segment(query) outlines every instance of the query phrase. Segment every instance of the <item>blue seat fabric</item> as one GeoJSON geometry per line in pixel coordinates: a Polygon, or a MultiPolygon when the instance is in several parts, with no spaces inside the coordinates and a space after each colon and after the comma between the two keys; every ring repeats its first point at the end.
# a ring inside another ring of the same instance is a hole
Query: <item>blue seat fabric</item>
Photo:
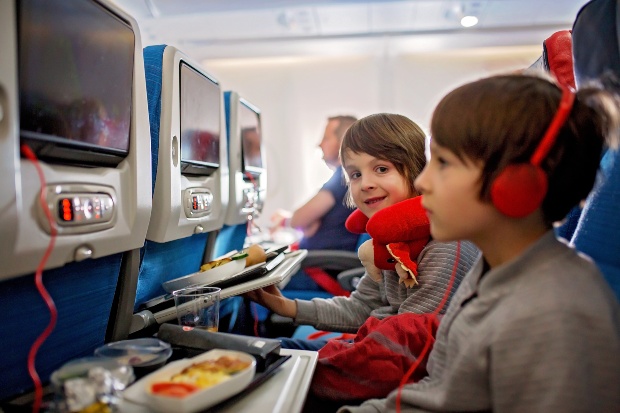
{"type": "MultiPolygon", "coordinates": [[[[620,154],[617,150],[607,149],[602,158],[596,184],[587,199],[577,221],[572,215],[557,232],[571,241],[579,251],[591,256],[620,300],[620,213],[620,154]]],[[[620,80],[620,28],[618,2],[614,0],[593,0],[582,7],[576,18],[572,31],[574,68],[577,87],[581,86],[591,79],[603,78],[604,85],[619,93],[618,82],[607,82],[605,79],[610,73],[620,80]]],[[[578,210],[570,213],[577,214],[578,210]]]]}
{"type": "MultiPolygon", "coordinates": [[[[141,304],[153,298],[166,293],[161,284],[167,281],[187,275],[198,271],[203,262],[209,234],[195,234],[189,237],[163,243],[159,243],[147,240],[141,251],[141,259],[134,310],[139,310],[141,304]]],[[[161,109],[162,68],[163,56],[166,45],[147,46],[143,51],[144,57],[151,137],[152,179],[152,187],[154,191],[157,174],[161,109]]],[[[220,315],[232,313],[235,307],[230,305],[235,299],[221,301],[220,315]]]]}
{"type": "MultiPolygon", "coordinates": [[[[58,312],[58,321],[52,333],[39,349],[36,358],[36,366],[39,377],[43,383],[48,382],[51,373],[65,363],[75,358],[86,356],[92,356],[95,349],[104,344],[106,331],[120,271],[122,254],[117,254],[97,259],[71,263],[59,268],[43,272],[43,284],[53,299],[58,312]]],[[[50,320],[50,312],[36,288],[33,273],[16,278],[0,282],[0,324],[3,330],[0,347],[0,400],[8,400],[34,389],[34,384],[28,373],[27,366],[27,357],[33,343],[47,326],[50,320]]]]}

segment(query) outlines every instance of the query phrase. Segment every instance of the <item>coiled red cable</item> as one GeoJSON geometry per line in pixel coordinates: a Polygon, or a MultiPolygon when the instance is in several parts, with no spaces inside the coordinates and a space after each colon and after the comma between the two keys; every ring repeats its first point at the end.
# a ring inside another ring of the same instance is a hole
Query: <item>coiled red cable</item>
{"type": "Polygon", "coordinates": [[[42,275],[45,264],[49,258],[54,247],[57,234],[57,228],[47,204],[45,196],[45,189],[46,183],[43,171],[35,155],[27,145],[21,144],[21,153],[32,162],[36,169],[38,174],[41,187],[39,195],[39,200],[44,212],[50,226],[50,240],[44,255],[39,263],[35,273],[35,284],[38,291],[49,309],[50,315],[50,320],[47,326],[31,346],[28,356],[27,363],[29,374],[33,381],[35,386],[35,398],[32,409],[33,413],[38,413],[42,405],[43,391],[41,380],[36,370],[35,361],[37,352],[43,343],[51,334],[55,327],[57,322],[58,314],[54,301],[43,284],[42,275]]]}
{"type": "MultiPolygon", "coordinates": [[[[460,259],[460,254],[461,242],[457,240],[457,247],[455,255],[455,259],[449,283],[440,303],[427,320],[428,324],[427,325],[429,336],[432,336],[432,323],[437,320],[438,315],[447,302],[454,283],[457,270],[460,259]]],[[[396,412],[401,413],[401,406],[402,388],[406,385],[409,378],[424,359],[429,351],[431,345],[431,341],[427,340],[422,350],[414,363],[403,377],[399,385],[396,400],[396,412]]]]}

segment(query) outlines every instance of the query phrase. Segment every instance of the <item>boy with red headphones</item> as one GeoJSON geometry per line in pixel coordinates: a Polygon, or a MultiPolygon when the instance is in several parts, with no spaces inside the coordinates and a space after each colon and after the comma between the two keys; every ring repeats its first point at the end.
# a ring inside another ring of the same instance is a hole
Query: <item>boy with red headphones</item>
{"type": "Polygon", "coordinates": [[[438,241],[470,240],[481,250],[482,256],[462,282],[441,322],[428,364],[429,376],[414,384],[409,384],[391,393],[387,399],[368,401],[358,407],[344,407],[341,412],[382,412],[401,411],[432,412],[476,411],[519,412],[620,412],[620,305],[594,263],[555,237],[553,223],[562,219],[570,209],[586,197],[593,186],[602,149],[618,130],[619,116],[617,102],[611,95],[598,88],[584,86],[576,93],[543,76],[513,74],[490,77],[461,86],[444,97],[434,111],[431,126],[431,159],[415,182],[430,221],[431,236],[438,241]]]}

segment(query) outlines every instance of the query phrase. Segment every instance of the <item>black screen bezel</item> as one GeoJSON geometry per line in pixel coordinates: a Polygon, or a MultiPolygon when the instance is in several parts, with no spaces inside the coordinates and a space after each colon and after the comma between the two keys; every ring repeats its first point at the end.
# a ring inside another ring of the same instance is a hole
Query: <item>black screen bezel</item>
{"type": "MultiPolygon", "coordinates": [[[[133,101],[136,35],[130,23],[103,5],[95,1],[91,1],[91,3],[130,31],[132,39],[131,70],[130,76],[131,94],[129,101],[129,120],[126,149],[122,149],[69,139],[69,138],[22,129],[20,124],[20,142],[29,146],[38,157],[46,162],[86,167],[116,167],[127,157],[131,148],[131,140],[134,106],[133,101]]],[[[19,68],[23,60],[20,50],[20,46],[22,7],[27,7],[26,1],[17,1],[16,6],[18,33],[17,59],[19,68]]],[[[20,95],[20,103],[24,97],[20,95]]],[[[20,106],[20,114],[24,108],[20,106]]]]}
{"type": "MultiPolygon", "coordinates": [[[[219,161],[218,163],[206,162],[198,160],[183,158],[183,151],[180,149],[181,164],[181,173],[185,175],[200,176],[209,176],[219,169],[221,162],[221,151],[218,149],[217,157],[219,161]]],[[[193,66],[184,60],[180,60],[178,68],[179,72],[179,109],[180,133],[182,136],[183,130],[183,115],[182,106],[183,102],[182,89],[182,67],[184,66],[208,81],[217,86],[219,93],[218,115],[218,119],[221,119],[222,107],[221,86],[218,81],[193,67],[193,66]]],[[[222,145],[222,127],[220,121],[219,130],[219,145],[222,145]]],[[[181,141],[181,148],[183,143],[181,141]]],[[[183,139],[181,135],[181,140],[183,139]]]]}
{"type": "Polygon", "coordinates": [[[238,118],[239,136],[241,143],[241,162],[243,173],[243,177],[244,181],[249,182],[260,177],[261,174],[265,171],[263,151],[264,150],[263,143],[263,135],[261,113],[248,102],[243,99],[239,99],[239,109],[238,118]],[[243,106],[256,114],[258,126],[260,131],[261,141],[260,150],[261,148],[261,157],[263,164],[261,167],[246,165],[245,158],[245,153],[243,145],[241,118],[241,107],[243,106]]]}

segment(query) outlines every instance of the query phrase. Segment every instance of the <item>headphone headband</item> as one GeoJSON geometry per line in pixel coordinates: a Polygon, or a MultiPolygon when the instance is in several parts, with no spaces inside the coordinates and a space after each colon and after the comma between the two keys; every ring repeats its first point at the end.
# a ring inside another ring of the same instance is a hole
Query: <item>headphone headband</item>
{"type": "Polygon", "coordinates": [[[557,110],[544,136],[531,158],[530,162],[532,165],[539,166],[543,159],[545,158],[555,142],[560,130],[565,123],[572,109],[575,97],[575,94],[567,87],[562,87],[562,96],[557,110]]]}

